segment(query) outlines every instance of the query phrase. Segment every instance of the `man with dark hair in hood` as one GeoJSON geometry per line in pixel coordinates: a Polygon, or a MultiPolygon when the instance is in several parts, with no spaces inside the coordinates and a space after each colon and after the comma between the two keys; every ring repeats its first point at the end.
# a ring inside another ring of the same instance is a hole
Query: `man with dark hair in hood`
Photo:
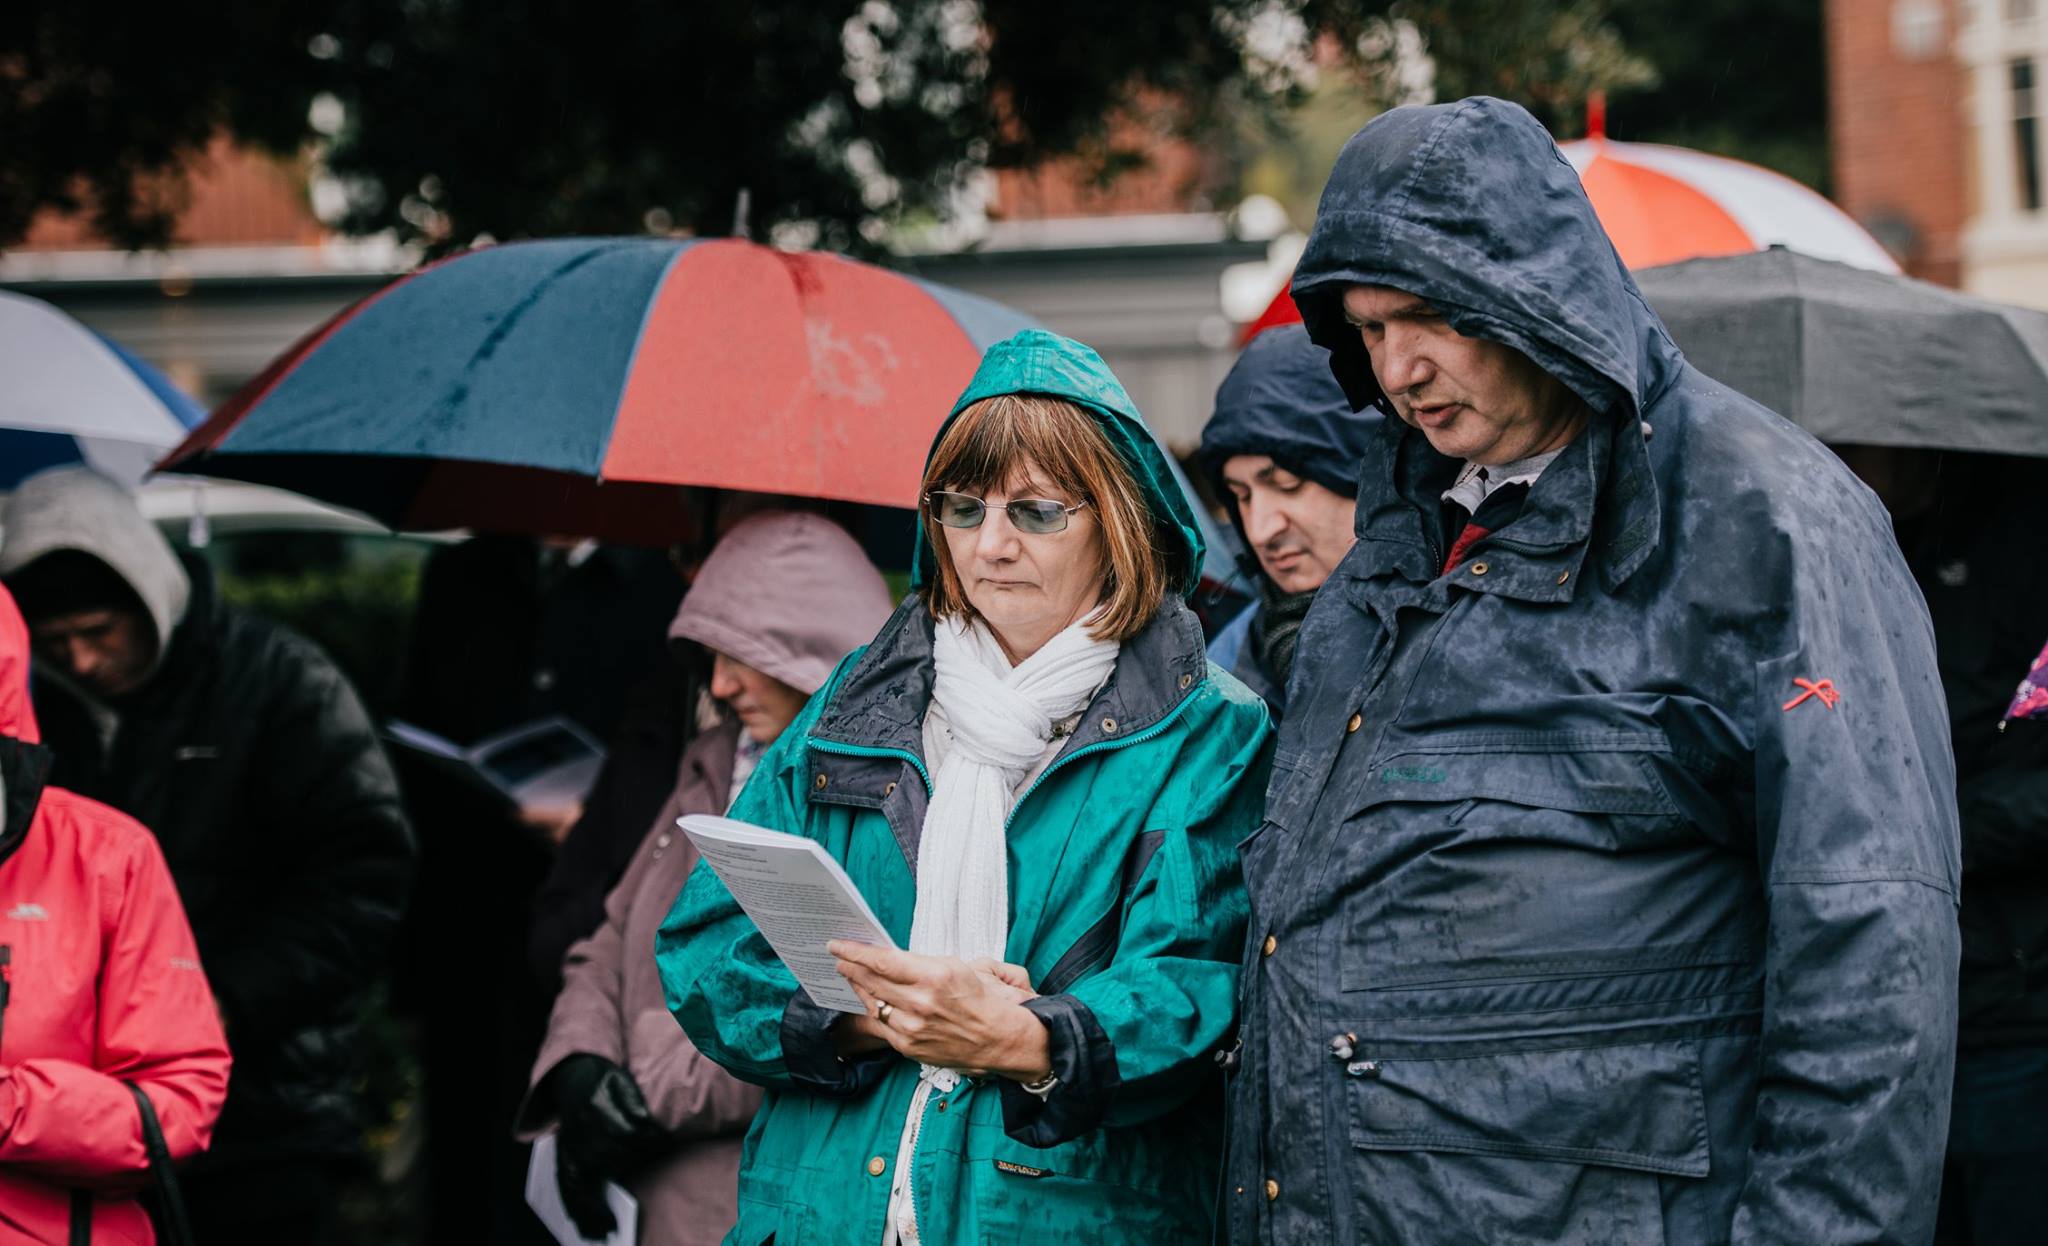
{"type": "Polygon", "coordinates": [[[1380,420],[1377,411],[1355,411],[1330,372],[1327,352],[1313,343],[1299,324],[1266,329],[1247,346],[1219,389],[1197,455],[1250,551],[1245,570],[1257,584],[1257,601],[1217,633],[1209,648],[1210,658],[1263,696],[1278,716],[1292,668],[1299,629],[1315,593],[1352,545],[1357,470],[1369,430],[1380,420]]]}
{"type": "Polygon", "coordinates": [[[362,703],[332,661],[296,633],[218,601],[205,563],[176,553],[117,483],[82,469],[58,469],[28,480],[8,500],[0,530],[0,575],[19,603],[37,660],[36,707],[55,760],[52,781],[131,814],[158,838],[187,912],[235,1057],[226,1100],[210,1152],[189,1164],[183,1182],[196,1236],[206,1242],[317,1242],[330,1227],[340,1176],[362,1145],[352,1049],[359,1010],[399,916],[412,870],[412,846],[393,776],[362,703]]]}
{"type": "Polygon", "coordinates": [[[1956,1044],[1959,854],[1954,768],[1929,616],[1875,496],[1811,436],[1690,367],[1646,304],[1549,135],[1519,106],[1478,99],[1383,114],[1350,140],[1335,165],[1291,291],[1352,401],[1389,410],[1360,467],[1356,542],[1304,621],[1262,829],[1242,852],[1253,904],[1224,1201],[1235,1243],[1926,1243],[1933,1230],[1956,1044]]]}

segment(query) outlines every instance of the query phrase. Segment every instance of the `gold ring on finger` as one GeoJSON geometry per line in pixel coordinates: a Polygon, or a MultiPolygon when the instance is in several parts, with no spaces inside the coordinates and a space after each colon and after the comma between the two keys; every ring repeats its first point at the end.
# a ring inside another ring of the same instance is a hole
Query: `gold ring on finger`
{"type": "Polygon", "coordinates": [[[889,1024],[889,1019],[894,1007],[886,1001],[879,1001],[876,1009],[875,1018],[878,1022],[885,1025],[889,1024]]]}

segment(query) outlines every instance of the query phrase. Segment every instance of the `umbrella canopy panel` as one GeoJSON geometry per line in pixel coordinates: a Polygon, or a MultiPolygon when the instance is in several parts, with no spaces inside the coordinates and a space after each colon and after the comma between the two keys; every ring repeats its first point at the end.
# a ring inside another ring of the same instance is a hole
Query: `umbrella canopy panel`
{"type": "Polygon", "coordinates": [[[1690,261],[1637,273],[1641,288],[1694,366],[1791,419],[1825,442],[2048,457],[2048,313],[2000,304],[1909,278],[1872,272],[1778,248],[1756,254],[1690,261]]]}
{"type": "Polygon", "coordinates": [[[1898,264],[1860,224],[1819,193],[1774,171],[1742,161],[1668,145],[1622,142],[1597,137],[1560,144],[1560,150],[1578,171],[1587,194],[1624,262],[1635,269],[1690,259],[1757,251],[1776,245],[1874,271],[1898,273],[1898,264]]]}
{"type": "Polygon", "coordinates": [[[925,451],[987,345],[1027,326],[1023,319],[972,297],[823,253],[794,254],[740,244],[701,245],[680,262],[668,296],[654,299],[601,474],[608,480],[664,481],[904,506],[914,506],[925,451]]]}
{"type": "Polygon", "coordinates": [[[50,304],[25,296],[0,290],[0,375],[7,378],[0,395],[0,490],[46,467],[83,462],[131,484],[140,480],[156,457],[180,441],[204,415],[203,408],[147,363],[50,304]]]}

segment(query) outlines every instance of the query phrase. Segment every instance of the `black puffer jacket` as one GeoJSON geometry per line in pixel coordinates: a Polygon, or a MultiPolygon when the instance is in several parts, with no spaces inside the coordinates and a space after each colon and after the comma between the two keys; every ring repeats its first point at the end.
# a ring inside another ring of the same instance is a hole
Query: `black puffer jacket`
{"type": "Polygon", "coordinates": [[[154,831],[163,848],[192,925],[210,982],[226,1017],[235,1062],[227,1101],[211,1151],[196,1162],[212,1170],[282,1154],[349,1154],[360,1146],[360,1120],[352,1087],[357,1016],[404,904],[413,869],[413,846],[390,769],[361,701],[335,665],[311,643],[285,628],[216,601],[209,569],[188,556],[191,599],[158,671],[142,688],[111,707],[91,705],[48,677],[37,680],[37,710],[56,760],[52,781],[120,808],[154,831]]]}

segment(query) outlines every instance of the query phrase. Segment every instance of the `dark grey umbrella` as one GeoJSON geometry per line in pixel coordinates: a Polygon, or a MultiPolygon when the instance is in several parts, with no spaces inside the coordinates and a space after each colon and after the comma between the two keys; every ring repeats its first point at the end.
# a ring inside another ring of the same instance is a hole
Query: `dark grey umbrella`
{"type": "Polygon", "coordinates": [[[2048,456],[2048,313],[1983,300],[1925,282],[1865,270],[1776,248],[1729,257],[1695,260],[1639,271],[1635,278],[1694,366],[1798,423],[1824,442],[2048,456]]]}

